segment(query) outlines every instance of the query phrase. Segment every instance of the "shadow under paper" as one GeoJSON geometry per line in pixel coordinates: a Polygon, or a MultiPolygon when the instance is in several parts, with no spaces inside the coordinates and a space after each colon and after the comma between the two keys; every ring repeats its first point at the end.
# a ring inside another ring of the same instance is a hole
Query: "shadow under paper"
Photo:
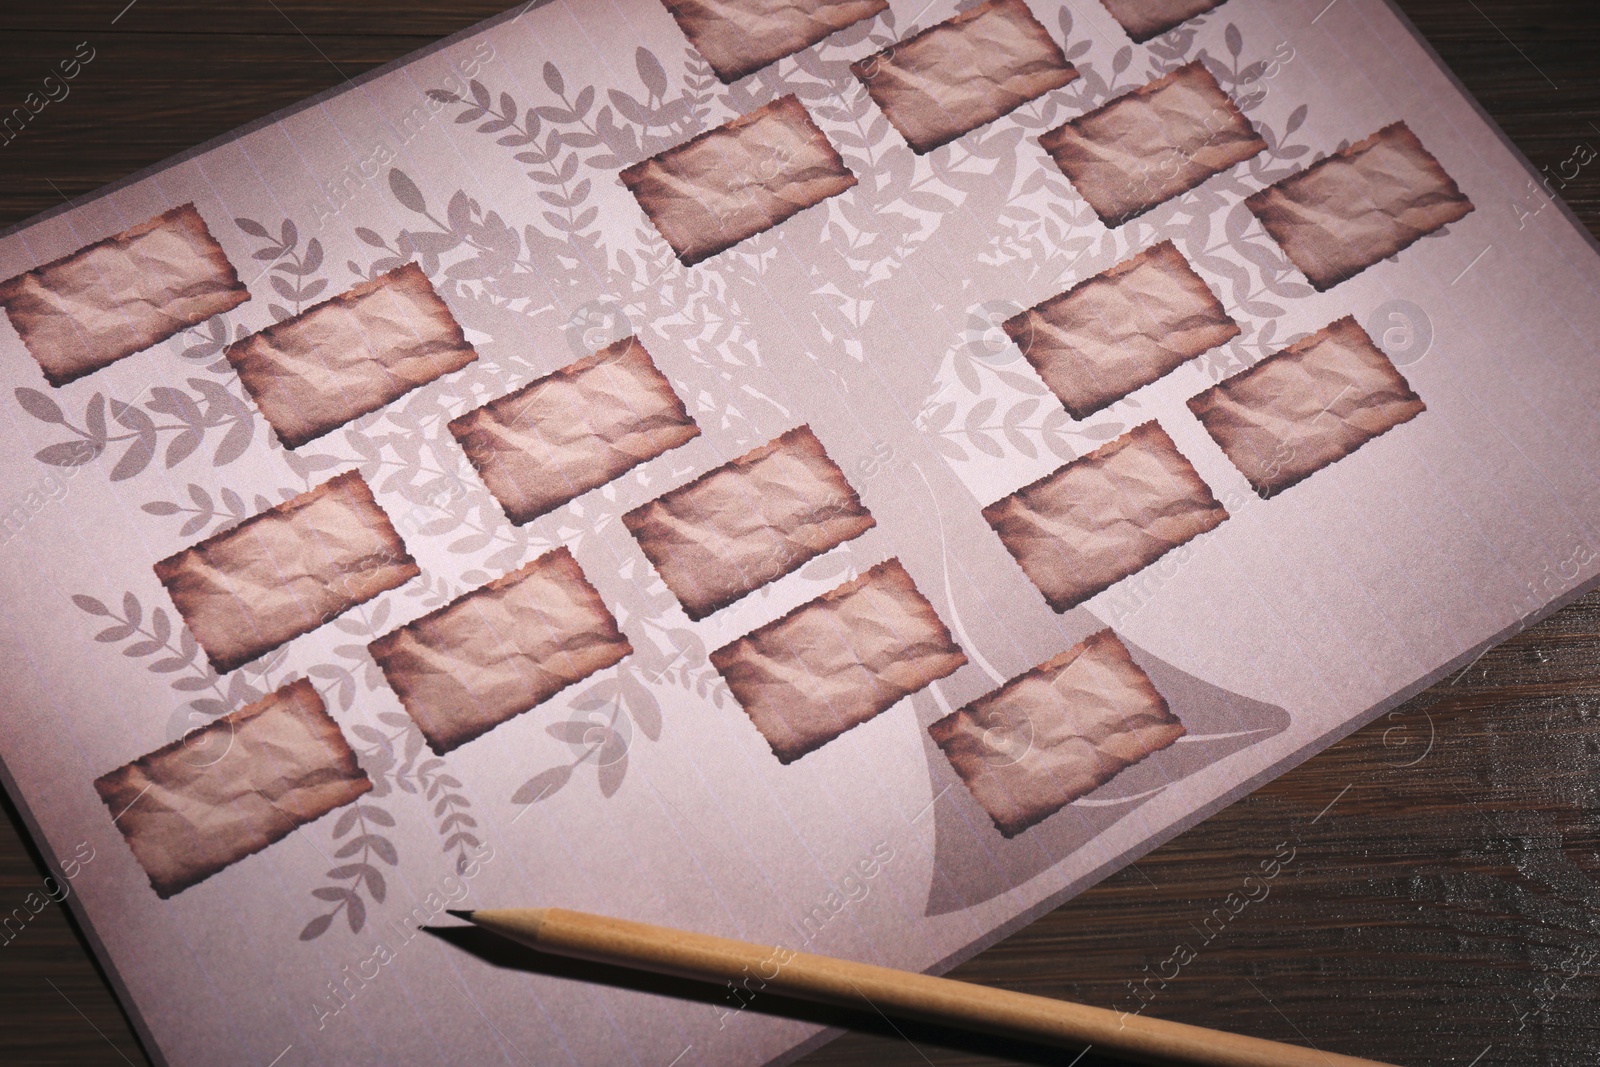
{"type": "Polygon", "coordinates": [[[1291,719],[1283,708],[1247,698],[1203,681],[1141,649],[1123,637],[1123,642],[1188,732],[1178,742],[1118,774],[1114,779],[1007,841],[958,776],[925,729],[922,738],[935,794],[935,852],[932,884],[925,914],[935,916],[966,909],[1020,886],[1092,841],[1097,835],[1166,788],[1223,758],[1284,731],[1291,719]]]}

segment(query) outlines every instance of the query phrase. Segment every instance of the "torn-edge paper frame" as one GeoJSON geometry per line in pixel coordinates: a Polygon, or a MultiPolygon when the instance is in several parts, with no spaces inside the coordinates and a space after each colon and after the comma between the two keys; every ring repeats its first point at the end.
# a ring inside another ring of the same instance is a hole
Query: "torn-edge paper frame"
{"type": "Polygon", "coordinates": [[[816,44],[827,36],[888,9],[888,0],[663,0],[691,45],[703,56],[724,84],[731,84],[784,57],[816,44]]]}
{"type": "Polygon", "coordinates": [[[1206,180],[1264,151],[1267,145],[1201,60],[1196,60],[1040,136],[1039,142],[1106,226],[1115,227],[1199,186],[1206,180]]]}
{"type": "Polygon", "coordinates": [[[1100,0],[1107,10],[1136,44],[1143,44],[1177,27],[1185,22],[1220,6],[1224,0],[1100,0]]]}
{"type": "Polygon", "coordinates": [[[1153,754],[1172,745],[1187,732],[1144,671],[1134,662],[1120,639],[1109,629],[1096,632],[1071,649],[1035,667],[929,726],[929,734],[1004,837],[1014,837],[1153,754]]]}
{"type": "Polygon", "coordinates": [[[1020,106],[1078,78],[1078,73],[1023,0],[990,0],[852,64],[851,69],[892,125],[902,134],[914,152],[922,155],[1013,111],[1020,106]]]}
{"type": "Polygon", "coordinates": [[[1422,413],[1427,406],[1354,318],[1348,316],[1189,399],[1186,404],[1259,495],[1269,498],[1350,454],[1374,438],[1422,413]]]}
{"type": "Polygon", "coordinates": [[[1170,240],[1164,240],[1135,256],[1004,322],[1003,328],[1073,418],[1081,421],[1166,375],[1184,363],[1239,336],[1241,330],[1219,300],[1170,240]]]}
{"type": "Polygon", "coordinates": [[[858,181],[793,93],[621,171],[619,177],[684,266],[692,266],[776,226],[801,211],[852,188],[858,181]]]}
{"type": "Polygon", "coordinates": [[[344,612],[416,577],[421,571],[358,471],[351,470],[156,563],[155,572],[214,669],[224,674],[335,618],[344,612]]]}
{"type": "Polygon", "coordinates": [[[312,683],[303,678],[96,779],[94,787],[159,897],[169,898],[291,834],[296,829],[356,800],[373,786],[312,683]]]}
{"type": "Polygon", "coordinates": [[[284,447],[292,450],[476,360],[477,354],[420,266],[410,262],[228,346],[223,353],[284,447]]]}
{"type": "Polygon", "coordinates": [[[633,648],[567,548],[558,548],[369,643],[369,649],[383,674],[435,753],[442,755],[547,700],[563,689],[630,655],[633,648]]]}
{"type": "Polygon", "coordinates": [[[1157,421],[1151,420],[983,509],[983,516],[1055,612],[1065,612],[1163,557],[1166,553],[1221,524],[1229,514],[1157,421]]]}
{"type": "Polygon", "coordinates": [[[862,534],[876,524],[845,477],[808,426],[802,426],[624,515],[622,520],[692,621],[702,619],[831,549],[862,534]]]}
{"type": "Polygon", "coordinates": [[[1290,260],[1321,293],[1474,211],[1474,206],[1404,122],[1398,122],[1247,198],[1245,203],[1290,260]]]}
{"type": "Polygon", "coordinates": [[[881,713],[906,696],[957,670],[968,661],[931,604],[923,597],[898,559],[891,559],[711,654],[710,660],[781,763],[789,764],[881,713]]]}
{"type": "Polygon", "coordinates": [[[183,204],[139,225],[0,283],[0,305],[51,385],[59,387],[152,346],[249,300],[249,291],[193,204],[183,204]]]}
{"type": "Polygon", "coordinates": [[[513,525],[524,525],[701,434],[682,401],[637,337],[630,336],[450,421],[448,428],[513,525]]]}

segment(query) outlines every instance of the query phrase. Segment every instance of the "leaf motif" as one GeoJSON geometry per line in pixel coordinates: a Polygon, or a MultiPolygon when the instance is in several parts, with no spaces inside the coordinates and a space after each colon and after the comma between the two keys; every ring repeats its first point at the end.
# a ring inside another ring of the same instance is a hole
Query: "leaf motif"
{"type": "Polygon", "coordinates": [[[316,917],[305,926],[298,937],[302,941],[310,941],[324,934],[334,918],[334,913],[327,913],[316,917]]]}
{"type": "Polygon", "coordinates": [[[1292,111],[1286,122],[1283,137],[1286,138],[1298,129],[1305,122],[1308,112],[1308,105],[1302,104],[1292,111]]]}
{"type": "Polygon", "coordinates": [[[656,125],[653,112],[630,96],[618,90],[608,90],[608,98],[612,105],[623,118],[637,125],[644,126],[656,125]]]}
{"type": "Polygon", "coordinates": [[[972,365],[972,360],[959,355],[954,361],[957,378],[968,391],[975,394],[981,392],[982,387],[975,369],[972,365]]]}
{"type": "Polygon", "coordinates": [[[636,51],[636,65],[641,81],[653,98],[660,98],[665,96],[667,89],[667,76],[658,59],[651,51],[640,46],[636,51]]]}
{"type": "Polygon", "coordinates": [[[585,721],[564,721],[547,725],[546,730],[551,736],[560,741],[570,744],[582,744],[586,742],[586,736],[589,730],[594,729],[596,724],[585,721]]]}
{"type": "Polygon", "coordinates": [[[95,393],[86,409],[85,418],[85,428],[91,440],[97,443],[96,455],[107,436],[106,411],[105,394],[95,393]]]}
{"type": "Polygon", "coordinates": [[[1038,378],[1020,373],[993,368],[993,372],[998,379],[1020,392],[1027,394],[1042,395],[1048,391],[1038,378]]]}
{"type": "Polygon", "coordinates": [[[97,458],[103,447],[84,440],[77,440],[50,445],[36,453],[35,458],[39,461],[53,466],[64,467],[74,467],[83,465],[97,458]]]}
{"type": "Polygon", "coordinates": [[[58,404],[48,396],[37,390],[25,387],[18,387],[14,393],[20,406],[29,414],[40,421],[50,424],[66,425],[66,418],[58,404]]]}
{"type": "MultiPolygon", "coordinates": [[[[112,469],[109,480],[116,481],[125,480],[136,475],[146,468],[154,456],[155,436],[154,428],[151,424],[148,434],[141,430],[139,438],[134,441],[112,469]]],[[[148,424],[150,420],[135,409],[125,406],[125,411],[133,411],[148,424]]]]}
{"type": "Polygon", "coordinates": [[[926,410],[923,414],[921,421],[921,428],[926,432],[936,432],[948,425],[956,410],[956,405],[952,402],[947,402],[926,410]]]}
{"type": "Polygon", "coordinates": [[[164,386],[151,387],[150,393],[152,398],[148,405],[150,410],[172,415],[186,424],[192,425],[204,422],[204,416],[198,404],[186,393],[180,390],[164,386]]]}
{"type": "Polygon", "coordinates": [[[271,240],[269,233],[262,224],[252,219],[240,217],[234,220],[236,226],[242,231],[252,236],[271,240]]]}
{"type": "Polygon", "coordinates": [[[447,206],[446,213],[446,224],[451,230],[459,232],[468,229],[471,225],[471,218],[469,200],[464,191],[458,190],[452,196],[447,206]]]}
{"type": "Polygon", "coordinates": [[[244,454],[254,435],[254,418],[244,417],[236,421],[224,436],[212,458],[213,466],[219,467],[232,462],[244,454]]]}
{"type": "Polygon", "coordinates": [[[82,594],[74,594],[71,598],[75,606],[88,614],[105,617],[113,613],[98,599],[82,594]]]}
{"type": "Polygon", "coordinates": [[[964,425],[968,435],[973,435],[979,432],[995,409],[998,402],[996,398],[990,397],[981,401],[970,409],[965,419],[964,425]]]}
{"type": "Polygon", "coordinates": [[[366,907],[363,901],[355,893],[350,893],[347,897],[346,916],[351,933],[359,933],[364,927],[366,916],[366,907]]]}
{"type": "Polygon", "coordinates": [[[285,278],[277,274],[272,274],[269,279],[270,283],[275,291],[286,300],[293,301],[298,299],[297,289],[285,278]]]}
{"type": "Polygon", "coordinates": [[[369,843],[374,853],[392,866],[398,865],[398,854],[396,848],[388,839],[371,834],[369,843]]]}
{"type": "Polygon", "coordinates": [[[564,81],[558,68],[551,62],[546,61],[543,70],[543,79],[551,91],[558,96],[564,96],[564,81]]]}
{"type": "Polygon", "coordinates": [[[981,451],[996,458],[1004,458],[1005,452],[996,441],[987,433],[973,431],[969,429],[968,434],[968,440],[981,451]]]}
{"type": "Polygon", "coordinates": [[[371,246],[382,249],[388,248],[385,240],[373,230],[363,227],[357,227],[354,232],[358,239],[371,246]]]}
{"type": "Polygon", "coordinates": [[[298,243],[298,231],[292,220],[285,218],[281,224],[280,242],[283,249],[287,251],[293,248],[298,243]]]}
{"type": "Polygon", "coordinates": [[[553,794],[566,785],[571,776],[573,769],[573,765],[559,765],[540,773],[520,787],[511,797],[511,803],[525,805],[539,802],[553,794]]]}
{"type": "Polygon", "coordinates": [[[392,168],[389,174],[389,185],[394,196],[404,207],[416,213],[426,214],[426,203],[420,190],[408,175],[397,168],[392,168]]]}
{"type": "Polygon", "coordinates": [[[129,626],[138,627],[142,619],[142,607],[132,591],[125,593],[123,600],[123,610],[124,620],[129,626]]]}
{"type": "Polygon", "coordinates": [[[614,796],[621,786],[627,771],[628,760],[625,750],[621,756],[607,762],[602,754],[603,763],[598,772],[598,779],[602,795],[607,798],[614,796]]]}
{"type": "Polygon", "coordinates": [[[363,816],[378,825],[394,828],[396,823],[393,817],[383,809],[369,805],[362,805],[360,809],[363,816]]]}
{"type": "Polygon", "coordinates": [[[332,835],[336,838],[342,837],[353,828],[360,813],[358,807],[353,807],[342,812],[335,824],[332,835]]]}
{"type": "Polygon", "coordinates": [[[392,752],[392,745],[388,737],[378,730],[365,724],[358,723],[351,726],[350,730],[355,736],[380,749],[392,752]]]}
{"type": "Polygon", "coordinates": [[[1241,32],[1235,24],[1229,23],[1225,30],[1224,37],[1226,46],[1231,54],[1236,58],[1241,54],[1243,45],[1241,32]]]}
{"type": "Polygon", "coordinates": [[[1030,459],[1036,457],[1037,451],[1029,438],[1015,426],[1007,425],[1004,429],[1005,437],[1014,449],[1030,459]]]}
{"type": "Polygon", "coordinates": [[[94,641],[105,643],[120,641],[135,633],[135,628],[124,624],[107,628],[100,631],[94,636],[94,641]]]}
{"type": "Polygon", "coordinates": [[[152,610],[150,618],[153,641],[159,642],[163,647],[167,644],[171,635],[171,626],[169,618],[164,610],[158,607],[152,610]]]}
{"type": "Polygon", "coordinates": [[[169,470],[186,458],[196,450],[202,441],[202,436],[199,431],[192,429],[187,429],[170,440],[165,455],[165,465],[169,470]]]}

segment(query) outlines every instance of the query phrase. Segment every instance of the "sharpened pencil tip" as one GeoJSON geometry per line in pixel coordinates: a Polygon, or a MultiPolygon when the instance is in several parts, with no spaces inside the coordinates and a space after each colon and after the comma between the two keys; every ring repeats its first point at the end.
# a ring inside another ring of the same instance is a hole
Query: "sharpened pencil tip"
{"type": "Polygon", "coordinates": [[[446,909],[446,913],[457,918],[468,921],[472,920],[474,912],[470,910],[462,910],[446,909]]]}

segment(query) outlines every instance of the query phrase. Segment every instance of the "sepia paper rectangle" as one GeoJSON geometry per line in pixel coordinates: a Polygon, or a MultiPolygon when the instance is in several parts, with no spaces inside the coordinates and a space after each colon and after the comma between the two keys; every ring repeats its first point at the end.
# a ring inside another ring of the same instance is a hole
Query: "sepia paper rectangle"
{"type": "Polygon", "coordinates": [[[419,265],[410,262],[229,346],[224,353],[282,444],[291,450],[392,402],[408,392],[467,365],[478,356],[419,265]]]}
{"type": "Polygon", "coordinates": [[[620,177],[685,267],[693,265],[777,225],[801,211],[854,186],[857,182],[835,149],[793,94],[784,96],[737,119],[621,171],[620,177]]]}
{"type": "Polygon", "coordinates": [[[312,683],[302,678],[94,781],[95,788],[159,897],[168,898],[280,840],[296,829],[366,794],[373,787],[312,683]]]}
{"type": "Polygon", "coordinates": [[[623,516],[625,524],[692,620],[705,617],[872,527],[874,522],[853,489],[808,426],[802,426],[623,516]]]}
{"type": "Polygon", "coordinates": [[[700,432],[683,403],[636,337],[629,337],[451,421],[448,427],[513,525],[523,525],[651,459],[696,437],[700,432]]]}
{"type": "Polygon", "coordinates": [[[1188,400],[1189,407],[1260,496],[1271,497],[1360,448],[1363,444],[1423,412],[1427,406],[1356,321],[1348,316],[1188,400]]]}
{"type": "Polygon", "coordinates": [[[1105,225],[1114,227],[1196,187],[1214,175],[1260,153],[1267,145],[1201,61],[1197,60],[1044,134],[1039,141],[1105,225]]]}
{"type": "Polygon", "coordinates": [[[1078,77],[1078,73],[1023,0],[990,0],[851,65],[851,69],[892,124],[918,155],[929,152],[1078,77]]]}
{"type": "Polygon", "coordinates": [[[291,639],[314,630],[345,611],[409,580],[421,572],[358,471],[350,471],[155,564],[155,572],[215,670],[225,673],[251,661],[291,639]]]}
{"type": "Polygon", "coordinates": [[[1115,634],[1107,628],[929,726],[929,733],[1004,837],[1013,837],[1114,778],[1118,773],[1176,742],[1187,731],[1115,634]]]}
{"type": "Polygon", "coordinates": [[[1003,323],[1004,329],[1074,419],[1082,420],[1169,373],[1191,359],[1238,336],[1241,329],[1171,241],[1164,241],[1003,323]]]}
{"type": "Polygon", "coordinates": [[[1103,4],[1134,42],[1141,44],[1177,27],[1184,22],[1219,6],[1224,0],[1102,0],[1103,4]]]}
{"type": "Polygon", "coordinates": [[[711,653],[711,661],[782,764],[789,764],[884,711],[904,697],[957,670],[968,661],[933,608],[919,592],[898,559],[891,559],[769,624],[711,653]]]}
{"type": "Polygon", "coordinates": [[[814,45],[832,33],[887,10],[889,0],[663,0],[692,46],[704,57],[725,84],[732,83],[784,57],[814,45]]]}
{"type": "Polygon", "coordinates": [[[1472,212],[1474,205],[1404,123],[1399,122],[1249,197],[1245,202],[1289,258],[1318,291],[1324,291],[1472,212]]]}
{"type": "Polygon", "coordinates": [[[388,681],[436,754],[444,754],[543,702],[566,687],[620,661],[633,649],[570,552],[563,546],[371,642],[369,649],[388,681]]]}
{"type": "Polygon", "coordinates": [[[0,283],[0,303],[31,355],[38,361],[48,382],[57,388],[248,301],[249,293],[194,205],[184,204],[130,229],[0,283]]]}
{"type": "Polygon", "coordinates": [[[1063,613],[1148,565],[1174,548],[1219,525],[1229,515],[1159,424],[1152,420],[985,508],[982,514],[1054,610],[1063,613]]]}

